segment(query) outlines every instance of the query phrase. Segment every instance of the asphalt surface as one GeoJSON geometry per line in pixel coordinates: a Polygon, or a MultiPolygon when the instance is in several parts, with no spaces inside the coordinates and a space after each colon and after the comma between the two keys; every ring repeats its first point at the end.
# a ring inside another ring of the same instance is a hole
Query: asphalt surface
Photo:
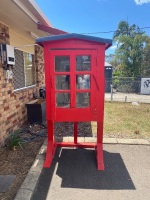
{"type": "MultiPolygon", "coordinates": [[[[97,171],[95,151],[91,149],[57,148],[53,162],[51,168],[47,169],[43,168],[36,187],[34,191],[31,199],[34,200],[102,200],[146,200],[150,200],[150,145],[134,145],[112,144],[104,144],[104,155],[105,171],[97,171]]],[[[46,156],[43,154],[44,158],[46,156]]]]}

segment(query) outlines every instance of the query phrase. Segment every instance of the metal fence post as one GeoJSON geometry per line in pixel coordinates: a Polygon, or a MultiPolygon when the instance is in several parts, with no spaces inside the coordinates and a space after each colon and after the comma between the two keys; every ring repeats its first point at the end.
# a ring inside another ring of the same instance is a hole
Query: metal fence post
{"type": "Polygon", "coordinates": [[[113,85],[111,83],[111,103],[113,100],[113,85]]]}

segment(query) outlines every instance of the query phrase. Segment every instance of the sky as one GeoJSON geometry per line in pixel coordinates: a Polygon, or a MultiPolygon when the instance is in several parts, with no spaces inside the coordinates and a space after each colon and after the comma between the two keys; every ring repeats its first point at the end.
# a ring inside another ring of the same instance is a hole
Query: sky
{"type": "MultiPolygon", "coordinates": [[[[70,33],[76,33],[89,35],[103,38],[112,39],[113,35],[113,31],[117,29],[119,22],[123,20],[128,21],[129,25],[136,24],[146,32],[146,34],[150,36],[150,4],[150,0],[34,0],[43,12],[50,22],[54,28],[59,28],[57,29],[63,30],[70,33]],[[148,26],[149,28],[143,28],[148,26]]],[[[116,46],[114,43],[106,52],[106,56],[107,55],[115,52],[116,46]]]]}

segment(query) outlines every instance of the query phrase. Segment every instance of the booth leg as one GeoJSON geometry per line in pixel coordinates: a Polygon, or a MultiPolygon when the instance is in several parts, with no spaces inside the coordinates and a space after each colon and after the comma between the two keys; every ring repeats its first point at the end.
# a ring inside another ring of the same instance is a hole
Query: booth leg
{"type": "Polygon", "coordinates": [[[44,164],[44,168],[48,168],[50,167],[55,153],[56,145],[54,138],[54,122],[50,121],[48,121],[48,140],[47,147],[46,156],[44,164]]]}
{"type": "Polygon", "coordinates": [[[78,130],[78,122],[74,122],[74,143],[77,144],[77,140],[78,130]]]}
{"type": "Polygon", "coordinates": [[[104,170],[104,166],[103,155],[103,147],[102,143],[98,143],[96,149],[97,164],[98,171],[99,170],[104,170]]]}
{"type": "Polygon", "coordinates": [[[97,145],[96,150],[97,164],[98,170],[104,170],[103,151],[103,123],[101,122],[97,122],[97,145]]]}

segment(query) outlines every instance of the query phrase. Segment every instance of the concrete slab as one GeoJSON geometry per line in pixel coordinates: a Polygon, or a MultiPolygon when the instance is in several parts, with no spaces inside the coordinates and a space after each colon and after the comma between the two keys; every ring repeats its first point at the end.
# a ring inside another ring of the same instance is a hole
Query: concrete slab
{"type": "Polygon", "coordinates": [[[116,138],[103,138],[103,143],[106,144],[117,144],[118,142],[116,138]]]}
{"type": "MultiPolygon", "coordinates": [[[[142,139],[126,139],[104,138],[104,149],[105,171],[97,171],[95,150],[72,148],[61,148],[63,149],[57,148],[56,153],[51,168],[44,169],[43,166],[47,144],[47,141],[45,141],[38,154],[27,176],[14,200],[50,200],[48,199],[57,200],[71,200],[84,199],[88,200],[95,199],[93,200],[106,199],[122,199],[122,194],[124,195],[124,199],[133,199],[140,200],[143,198],[142,194],[148,194],[148,188],[150,184],[150,174],[149,170],[150,162],[149,158],[150,150],[150,141],[142,139]],[[141,192],[138,190],[134,196],[132,191],[137,187],[141,188],[141,192]],[[137,185],[135,187],[134,181],[138,179],[137,185]],[[125,144],[130,144],[128,145],[119,145],[116,143],[125,144]],[[98,195],[96,191],[100,191],[101,195],[98,195]],[[138,144],[140,143],[143,145],[129,145],[132,144],[138,144]],[[143,178],[142,174],[144,174],[144,182],[143,178]],[[122,192],[114,192],[119,190],[122,192]],[[127,193],[122,191],[127,191],[127,193]],[[132,178],[130,175],[131,172],[132,178]],[[109,192],[105,192],[109,190],[109,192]]],[[[95,138],[89,137],[87,141],[91,142],[95,138]]],[[[81,141],[86,139],[81,137],[81,141]]],[[[149,200],[146,195],[145,200],[149,200]]],[[[68,139],[72,140],[73,136],[68,139]]]]}
{"type": "Polygon", "coordinates": [[[16,176],[14,175],[0,175],[0,192],[2,193],[6,192],[11,185],[16,176]]]}
{"type": "Polygon", "coordinates": [[[99,200],[99,199],[106,200],[110,200],[114,199],[118,200],[122,199],[124,200],[128,199],[139,200],[143,199],[145,200],[149,200],[149,196],[150,174],[149,170],[150,162],[149,156],[150,152],[150,146],[144,145],[134,145],[104,144],[104,149],[105,171],[98,171],[96,166],[95,151],[90,149],[57,148],[57,150],[51,168],[47,169],[43,169],[37,186],[31,199],[34,200],[50,200],[76,200],[81,199],[92,200],[90,199],[99,200]]]}
{"type": "MultiPolygon", "coordinates": [[[[146,145],[150,145],[150,141],[145,139],[134,139],[118,138],[103,138],[103,143],[106,144],[104,143],[109,144],[118,144],[116,143],[125,144],[139,144],[146,145]]],[[[97,138],[96,140],[96,137],[78,137],[78,142],[96,142],[97,138]]],[[[61,140],[61,141],[66,142],[73,142],[74,140],[74,138],[70,136],[68,137],[63,137],[61,140]]]]}
{"type": "Polygon", "coordinates": [[[24,189],[20,189],[17,194],[14,200],[30,200],[32,196],[33,192],[32,190],[24,189]]]}
{"type": "Polygon", "coordinates": [[[89,143],[92,142],[96,142],[97,140],[97,138],[93,137],[85,137],[84,141],[88,143],[89,141],[89,143]]]}
{"type": "Polygon", "coordinates": [[[117,139],[117,143],[122,144],[136,144],[139,145],[137,144],[144,145],[149,145],[150,143],[148,140],[142,139],[121,139],[117,138],[116,141],[117,139]]]}
{"type": "MultiPolygon", "coordinates": [[[[132,93],[127,93],[115,92],[117,93],[113,93],[113,101],[120,102],[131,102],[146,103],[150,103],[150,95],[144,95],[132,93]]],[[[105,93],[105,101],[111,101],[111,93],[105,93]]]]}

